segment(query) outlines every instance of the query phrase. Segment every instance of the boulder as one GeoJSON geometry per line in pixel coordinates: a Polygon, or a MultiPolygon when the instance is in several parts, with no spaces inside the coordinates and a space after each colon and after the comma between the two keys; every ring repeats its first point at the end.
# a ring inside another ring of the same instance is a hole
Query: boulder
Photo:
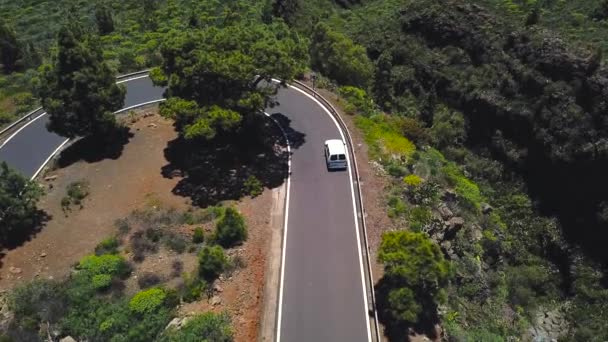
{"type": "Polygon", "coordinates": [[[214,296],[210,299],[209,303],[213,306],[216,306],[220,304],[221,304],[222,301],[220,297],[218,296],[214,296]]]}
{"type": "Polygon", "coordinates": [[[488,214],[492,212],[493,208],[493,207],[486,203],[482,203],[481,206],[482,213],[487,215],[488,214]]]}
{"type": "Polygon", "coordinates": [[[453,214],[451,210],[445,204],[441,204],[438,209],[439,212],[443,220],[447,220],[453,217],[453,214]]]}
{"type": "Polygon", "coordinates": [[[78,342],[75,339],[70,336],[66,336],[68,337],[65,337],[59,340],[59,342],[78,342]]]}
{"type": "Polygon", "coordinates": [[[13,274],[18,274],[22,273],[22,270],[21,269],[17,267],[12,266],[9,268],[9,272],[13,274]]]}
{"type": "Polygon", "coordinates": [[[465,222],[463,218],[461,217],[452,217],[447,223],[449,229],[452,230],[458,230],[458,229],[462,228],[465,222]]]}
{"type": "Polygon", "coordinates": [[[165,330],[172,328],[178,329],[182,326],[183,322],[184,321],[180,318],[176,318],[178,317],[175,318],[169,322],[170,323],[166,326],[165,330]]]}

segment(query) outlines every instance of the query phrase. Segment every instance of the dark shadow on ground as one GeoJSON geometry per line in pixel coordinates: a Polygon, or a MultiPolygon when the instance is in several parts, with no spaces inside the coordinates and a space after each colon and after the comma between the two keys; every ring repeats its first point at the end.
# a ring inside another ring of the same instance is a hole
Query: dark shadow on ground
{"type": "MultiPolygon", "coordinates": [[[[221,135],[210,141],[193,140],[188,141],[182,138],[178,138],[170,142],[165,150],[165,156],[169,163],[161,169],[163,177],[171,178],[177,176],[183,177],[173,190],[174,194],[185,197],[189,197],[194,205],[203,207],[216,204],[226,200],[237,200],[246,195],[244,191],[244,183],[251,176],[255,176],[265,188],[274,188],[279,186],[286,180],[288,155],[284,135],[273,121],[264,116],[257,116],[246,124],[239,133],[228,135],[221,135]]],[[[297,132],[290,128],[289,121],[283,114],[273,114],[273,118],[279,122],[289,137],[291,148],[298,148],[304,141],[304,134],[297,132]]]]}
{"type": "Polygon", "coordinates": [[[133,135],[128,127],[120,127],[102,137],[95,136],[82,138],[71,145],[62,152],[59,158],[57,165],[61,168],[69,166],[79,161],[83,160],[89,163],[97,162],[106,159],[118,159],[121,155],[125,146],[133,135]]]}
{"type": "Polygon", "coordinates": [[[437,339],[435,325],[440,322],[437,313],[437,307],[423,298],[416,298],[416,302],[424,308],[421,321],[414,324],[409,324],[401,322],[396,322],[391,318],[389,310],[388,301],[389,292],[393,285],[385,276],[378,281],[374,288],[376,295],[376,302],[378,313],[378,318],[385,328],[385,337],[390,341],[409,341],[409,336],[415,333],[424,334],[432,340],[437,339]]]}
{"type": "MultiPolygon", "coordinates": [[[[32,240],[43,228],[52,217],[42,210],[37,210],[26,219],[19,223],[19,227],[13,227],[11,230],[0,235],[0,245],[2,250],[12,250],[21,246],[26,242],[32,240]]],[[[0,260],[5,256],[5,252],[0,252],[0,260]]],[[[0,268],[2,267],[2,262],[0,261],[0,268]]]]}

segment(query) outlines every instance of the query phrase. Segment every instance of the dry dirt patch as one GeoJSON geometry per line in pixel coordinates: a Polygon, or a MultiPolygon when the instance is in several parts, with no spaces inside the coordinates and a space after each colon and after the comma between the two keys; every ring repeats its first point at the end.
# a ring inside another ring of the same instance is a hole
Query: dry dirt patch
{"type": "Polygon", "coordinates": [[[167,163],[162,152],[167,142],[176,136],[171,122],[154,115],[144,118],[133,124],[131,131],[133,135],[122,151],[122,155],[116,159],[106,159],[92,163],[78,161],[67,167],[50,172],[49,175],[57,177],[51,182],[43,182],[48,191],[38,206],[52,217],[43,229],[29,241],[17,248],[5,252],[0,271],[0,288],[9,288],[20,282],[38,277],[53,278],[61,278],[68,274],[71,266],[83,256],[92,252],[95,246],[102,240],[115,232],[114,221],[146,203],[152,196],[173,207],[183,210],[188,206],[184,198],[173,195],[171,191],[178,180],[164,178],[160,173],[160,168],[167,163]],[[88,181],[90,188],[90,194],[84,201],[83,209],[75,208],[66,217],[61,206],[61,200],[66,194],[66,187],[71,183],[80,180],[88,181]]]}

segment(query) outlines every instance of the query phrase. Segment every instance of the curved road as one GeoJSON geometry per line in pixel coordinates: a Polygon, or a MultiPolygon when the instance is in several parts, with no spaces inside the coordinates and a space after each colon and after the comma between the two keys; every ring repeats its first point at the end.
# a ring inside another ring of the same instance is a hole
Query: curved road
{"type": "MultiPolygon", "coordinates": [[[[328,139],[343,137],[338,125],[318,102],[296,88],[280,88],[277,98],[280,105],[267,109],[269,114],[282,114],[290,120],[288,129],[304,134],[303,142],[293,150],[284,241],[279,310],[277,326],[277,340],[290,342],[371,341],[366,298],[360,239],[354,200],[352,172],[328,172],[323,161],[323,142],[328,139]]],[[[0,158],[29,178],[34,176],[51,155],[67,140],[46,130],[47,115],[41,115],[23,126],[0,147],[0,158]]],[[[139,76],[119,81],[127,86],[125,108],[162,99],[163,88],[154,87],[147,76],[139,76]]]]}

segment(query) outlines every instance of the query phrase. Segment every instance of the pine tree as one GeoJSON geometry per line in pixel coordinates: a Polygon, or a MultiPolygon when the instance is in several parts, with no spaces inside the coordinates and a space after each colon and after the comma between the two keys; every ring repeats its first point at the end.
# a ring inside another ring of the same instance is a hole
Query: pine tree
{"type": "Polygon", "coordinates": [[[109,6],[104,3],[98,3],[96,8],[95,15],[96,22],[98,30],[100,35],[105,35],[110,33],[114,31],[114,23],[111,10],[109,6]]]}
{"type": "Polygon", "coordinates": [[[4,161],[0,165],[0,237],[4,240],[17,229],[23,229],[32,228],[37,211],[36,204],[43,192],[38,185],[28,180],[24,177],[8,167],[4,161]]]}
{"type": "Polygon", "coordinates": [[[50,115],[49,130],[70,138],[78,136],[100,136],[115,128],[115,117],[113,112],[123,107],[125,92],[124,88],[115,84],[115,79],[112,72],[103,59],[102,52],[95,36],[84,33],[80,25],[71,21],[60,29],[58,36],[58,46],[57,53],[53,56],[51,64],[43,65],[40,69],[40,76],[35,87],[37,95],[41,98],[43,106],[50,115]]]}
{"type": "Polygon", "coordinates": [[[22,51],[22,47],[17,38],[16,31],[6,23],[0,20],[0,64],[1,62],[5,74],[9,74],[19,68],[23,56],[22,51]]]}

